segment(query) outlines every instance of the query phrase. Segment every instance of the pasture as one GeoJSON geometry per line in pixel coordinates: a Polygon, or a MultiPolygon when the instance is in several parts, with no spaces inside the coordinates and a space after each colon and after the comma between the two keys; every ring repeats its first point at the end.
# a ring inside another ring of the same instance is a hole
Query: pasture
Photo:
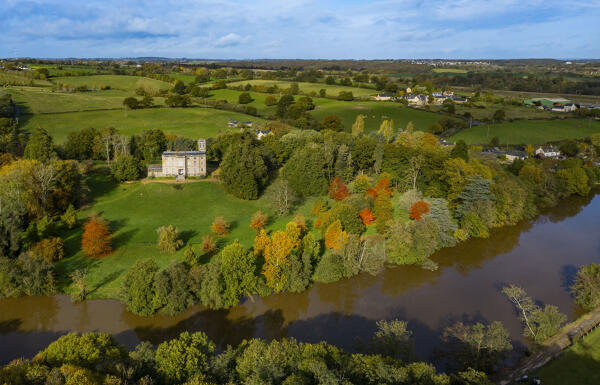
{"type": "MultiPolygon", "coordinates": [[[[89,273],[89,284],[92,298],[118,297],[118,291],[124,274],[139,258],[153,258],[162,268],[175,261],[183,260],[184,247],[173,254],[161,254],[156,247],[157,236],[156,229],[164,225],[173,225],[177,227],[184,242],[198,248],[204,234],[210,233],[210,226],[215,216],[224,216],[231,225],[231,232],[219,241],[220,247],[237,239],[248,248],[254,243],[255,231],[249,228],[250,219],[253,213],[259,210],[269,214],[270,220],[267,229],[282,229],[292,216],[277,218],[272,215],[268,202],[264,198],[254,201],[244,201],[226,194],[220,185],[209,181],[181,184],[170,184],[153,182],[145,184],[140,182],[121,184],[114,183],[108,173],[97,171],[86,180],[91,192],[91,204],[79,213],[79,221],[84,221],[93,211],[109,222],[114,252],[108,256],[96,259],[87,258],[80,249],[82,226],[62,234],[66,249],[66,257],[56,264],[61,286],[68,286],[68,276],[73,270],[87,266],[89,273]]],[[[307,204],[302,207],[303,212],[307,212],[310,206],[307,204]]]]}
{"type": "Polygon", "coordinates": [[[531,120],[508,122],[496,124],[485,124],[465,129],[452,136],[450,140],[454,141],[462,139],[468,144],[486,144],[490,142],[492,138],[498,137],[501,144],[544,144],[548,142],[557,141],[567,139],[582,139],[592,134],[600,132],[600,121],[594,121],[574,119],[558,119],[554,120],[531,120]]]}
{"type": "Polygon", "coordinates": [[[469,71],[463,69],[447,68],[435,68],[431,70],[433,71],[431,72],[439,73],[458,74],[465,74],[469,71]]]}
{"type": "MultiPolygon", "coordinates": [[[[320,89],[327,89],[327,96],[337,96],[342,91],[349,91],[353,93],[354,97],[368,97],[377,93],[377,91],[372,89],[368,89],[336,85],[330,85],[322,83],[318,83],[298,82],[299,89],[306,94],[313,92],[318,95],[320,89]]],[[[228,83],[232,86],[243,86],[247,84],[265,86],[267,87],[275,85],[282,89],[286,89],[289,88],[292,82],[288,81],[266,80],[257,79],[255,80],[251,80],[228,83]]]]}
{"type": "Polygon", "coordinates": [[[232,129],[227,128],[228,120],[246,121],[250,120],[257,124],[264,123],[263,119],[233,112],[199,107],[191,107],[187,108],[154,108],[134,110],[126,110],[124,109],[46,114],[29,115],[22,126],[23,130],[28,131],[38,126],[47,129],[54,139],[55,143],[63,143],[70,132],[90,127],[100,129],[113,127],[118,130],[121,134],[128,135],[138,134],[147,129],[160,129],[167,133],[171,133],[191,138],[206,137],[214,137],[220,132],[232,129]]]}
{"type": "Polygon", "coordinates": [[[157,90],[162,89],[168,89],[172,87],[171,83],[163,82],[158,80],[136,76],[122,75],[93,75],[89,76],[57,77],[52,78],[52,82],[67,84],[72,87],[86,86],[93,89],[98,88],[102,85],[110,86],[114,90],[134,91],[135,89],[140,87],[157,90]]]}

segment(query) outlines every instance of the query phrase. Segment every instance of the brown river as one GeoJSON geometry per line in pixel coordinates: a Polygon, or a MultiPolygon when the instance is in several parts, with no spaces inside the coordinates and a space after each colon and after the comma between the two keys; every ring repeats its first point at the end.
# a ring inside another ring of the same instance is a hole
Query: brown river
{"type": "Polygon", "coordinates": [[[141,317],[129,313],[122,304],[113,300],[90,300],[74,305],[68,296],[36,297],[0,300],[0,365],[18,357],[30,357],[64,333],[98,331],[110,333],[120,342],[129,348],[146,339],[156,344],[176,336],[181,332],[203,330],[222,347],[252,337],[274,338],[291,337],[308,342],[326,341],[352,351],[358,338],[367,338],[374,332],[376,320],[397,318],[407,320],[412,331],[417,354],[427,360],[440,339],[443,329],[457,320],[479,322],[501,321],[519,344],[521,327],[510,304],[499,291],[506,282],[521,285],[537,302],[557,305],[571,320],[581,312],[574,304],[568,288],[579,266],[591,263],[600,263],[600,195],[585,197],[573,197],[562,201],[557,207],[546,210],[536,219],[493,231],[490,238],[470,240],[456,247],[439,251],[432,257],[441,267],[436,271],[427,271],[415,266],[389,267],[377,276],[362,275],[330,284],[317,284],[302,294],[281,294],[262,299],[247,300],[237,307],[222,311],[211,311],[198,306],[176,317],[161,316],[141,317]]]}

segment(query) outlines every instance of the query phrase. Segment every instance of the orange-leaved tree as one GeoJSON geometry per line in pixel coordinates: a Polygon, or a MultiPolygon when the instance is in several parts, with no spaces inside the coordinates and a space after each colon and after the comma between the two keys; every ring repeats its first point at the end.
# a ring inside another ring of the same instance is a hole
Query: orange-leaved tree
{"type": "Polygon", "coordinates": [[[339,177],[335,177],[329,185],[328,189],[330,198],[331,198],[337,201],[341,201],[350,196],[349,191],[347,187],[339,177]]]}
{"type": "Polygon", "coordinates": [[[264,228],[267,222],[268,218],[266,214],[265,215],[262,211],[258,211],[253,214],[253,215],[251,219],[250,228],[251,228],[258,232],[259,230],[264,228]]]}
{"type": "Polygon", "coordinates": [[[98,257],[109,254],[112,250],[110,239],[111,234],[110,233],[107,222],[101,218],[93,216],[84,224],[84,231],[82,237],[82,248],[88,257],[98,257]]]}
{"type": "Polygon", "coordinates": [[[369,208],[364,208],[366,209],[361,210],[359,214],[364,225],[368,226],[370,224],[374,221],[375,217],[374,215],[369,208]]]}
{"type": "Polygon", "coordinates": [[[230,225],[223,216],[219,216],[217,217],[216,217],[211,225],[211,230],[216,234],[219,236],[224,236],[229,232],[230,226],[230,225]]]}
{"type": "Polygon", "coordinates": [[[410,218],[414,220],[418,220],[422,219],[422,215],[423,215],[429,212],[430,208],[429,204],[423,200],[419,200],[412,205],[410,209],[409,216],[410,218]]]}
{"type": "Polygon", "coordinates": [[[206,234],[202,236],[201,248],[205,253],[209,253],[215,250],[217,246],[217,243],[214,237],[210,234],[206,234]]]}

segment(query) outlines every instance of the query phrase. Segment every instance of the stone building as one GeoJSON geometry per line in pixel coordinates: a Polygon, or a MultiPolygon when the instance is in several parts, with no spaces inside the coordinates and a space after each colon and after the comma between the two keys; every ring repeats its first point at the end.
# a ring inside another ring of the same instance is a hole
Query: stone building
{"type": "Polygon", "coordinates": [[[177,177],[178,179],[192,176],[196,177],[201,176],[206,176],[207,172],[206,167],[206,139],[198,139],[198,151],[165,151],[162,155],[162,165],[150,165],[148,169],[148,177],[177,177]]]}

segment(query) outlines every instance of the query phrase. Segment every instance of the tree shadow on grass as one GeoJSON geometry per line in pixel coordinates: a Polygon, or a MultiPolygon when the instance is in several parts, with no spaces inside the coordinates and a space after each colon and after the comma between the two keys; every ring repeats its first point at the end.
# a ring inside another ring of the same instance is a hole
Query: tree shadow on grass
{"type": "Polygon", "coordinates": [[[194,237],[198,234],[197,231],[193,230],[184,230],[179,233],[180,237],[180,238],[184,243],[184,245],[187,245],[193,237],[194,237]]]}
{"type": "Polygon", "coordinates": [[[119,269],[121,270],[115,271],[102,278],[102,280],[91,290],[86,295],[90,295],[94,293],[99,289],[114,281],[116,279],[126,270],[123,269],[119,269]]]}
{"type": "Polygon", "coordinates": [[[127,231],[121,232],[111,238],[111,243],[114,251],[120,248],[129,244],[132,238],[139,230],[137,229],[132,229],[127,231]]]}

